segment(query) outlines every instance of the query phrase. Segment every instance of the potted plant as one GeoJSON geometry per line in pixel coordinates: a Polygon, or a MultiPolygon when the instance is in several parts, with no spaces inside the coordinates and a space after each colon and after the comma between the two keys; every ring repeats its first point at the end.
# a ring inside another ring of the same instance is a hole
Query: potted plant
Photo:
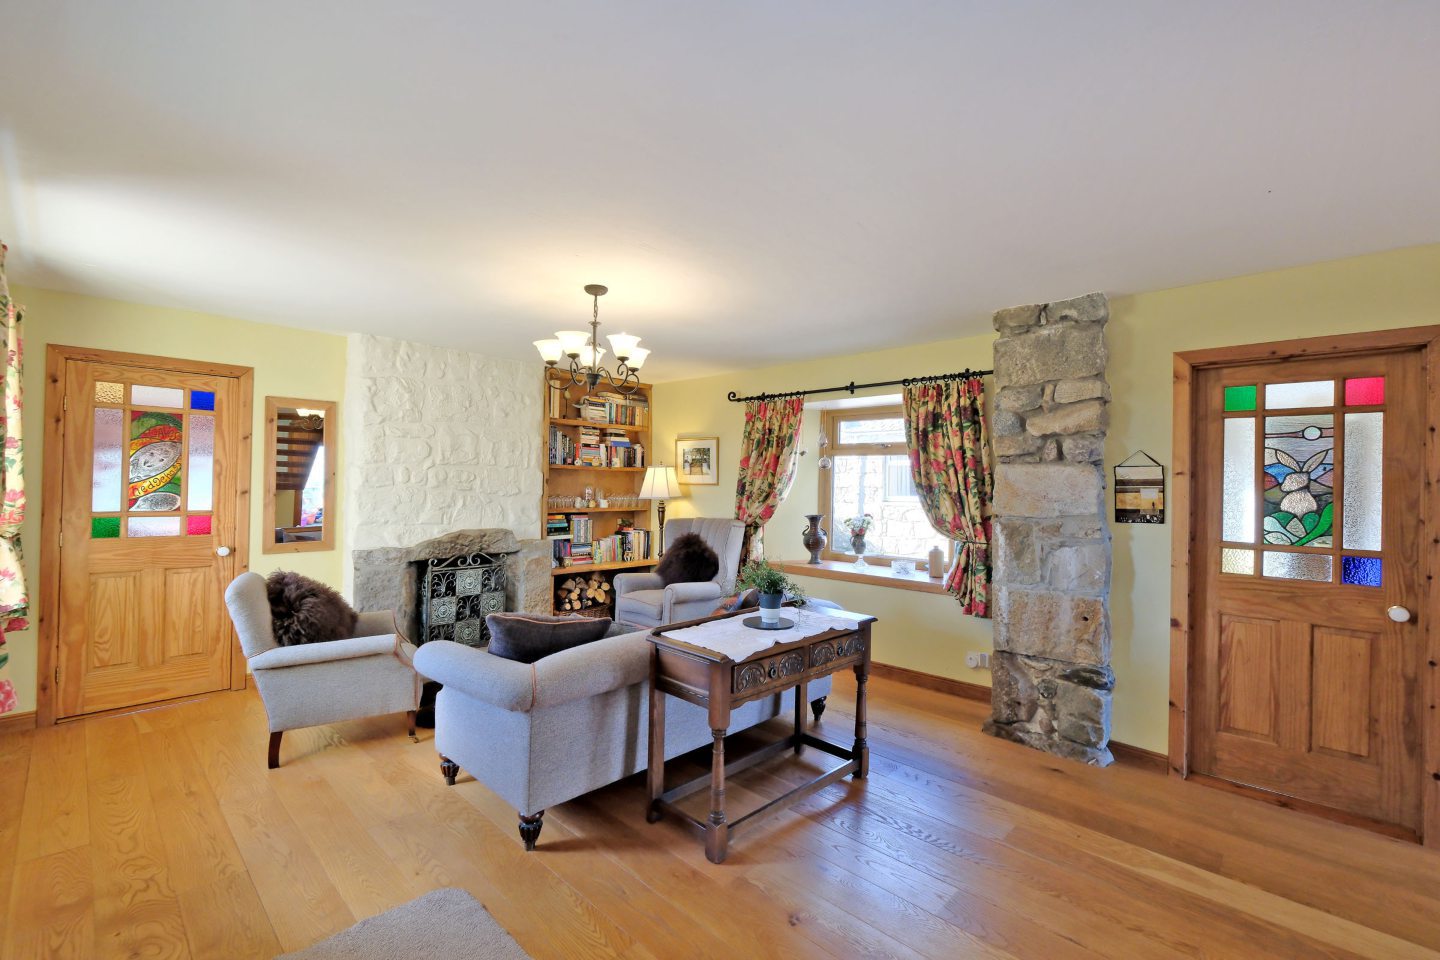
{"type": "Polygon", "coordinates": [[[737,579],[737,589],[754,589],[758,591],[761,621],[767,625],[778,624],[779,612],[787,593],[802,607],[806,601],[804,590],[792,579],[762,559],[747,562],[737,579]]]}
{"type": "Polygon", "coordinates": [[[850,537],[852,549],[857,558],[855,564],[856,568],[866,566],[864,559],[864,554],[866,547],[866,535],[874,521],[872,514],[866,513],[865,514],[849,518],[842,522],[850,537]]]}

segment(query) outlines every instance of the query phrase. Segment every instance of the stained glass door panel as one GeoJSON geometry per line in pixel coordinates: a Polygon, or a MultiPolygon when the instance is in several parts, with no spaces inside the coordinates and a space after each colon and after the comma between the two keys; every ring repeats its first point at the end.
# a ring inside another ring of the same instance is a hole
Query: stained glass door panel
{"type": "Polygon", "coordinates": [[[1417,686],[1423,635],[1385,615],[1390,605],[1418,608],[1422,595],[1418,509],[1425,435],[1419,352],[1204,368],[1194,381],[1194,551],[1192,555],[1194,650],[1190,679],[1190,770],[1414,829],[1419,824],[1421,767],[1413,738],[1402,734],[1417,725],[1417,686]]]}
{"type": "Polygon", "coordinates": [[[88,509],[65,510],[62,519],[59,716],[71,716],[230,686],[231,640],[223,610],[223,591],[234,573],[234,554],[217,548],[233,544],[237,521],[237,379],[202,372],[71,360],[66,362],[64,502],[84,504],[88,509]]]}

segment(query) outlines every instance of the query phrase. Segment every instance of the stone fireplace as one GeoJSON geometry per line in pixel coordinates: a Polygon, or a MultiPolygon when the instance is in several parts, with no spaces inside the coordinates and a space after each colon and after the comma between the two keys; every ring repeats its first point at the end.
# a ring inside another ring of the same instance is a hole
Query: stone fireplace
{"type": "Polygon", "coordinates": [[[1107,356],[1104,332],[1109,315],[1106,296],[1097,293],[1067,301],[1010,308],[996,313],[994,441],[995,465],[994,522],[995,652],[992,661],[992,715],[984,727],[990,733],[1062,756],[1104,766],[1113,760],[1108,746],[1114,677],[1110,664],[1111,637],[1108,604],[1112,547],[1105,519],[1103,453],[1110,389],[1105,379],[1107,356]]]}
{"type": "MultiPolygon", "coordinates": [[[[361,611],[394,610],[398,632],[417,645],[429,639],[422,629],[426,622],[424,598],[427,575],[437,569],[450,571],[452,575],[442,579],[437,596],[456,598],[455,610],[448,624],[473,623],[483,608],[492,608],[497,604],[496,590],[504,591],[503,610],[550,614],[552,598],[549,546],[542,540],[519,541],[509,529],[478,529],[456,531],[406,547],[385,547],[353,551],[355,608],[361,611]],[[484,576],[480,568],[494,564],[503,568],[500,576],[484,576]],[[464,572],[477,573],[473,585],[464,572]]],[[[448,630],[449,637],[460,642],[472,642],[473,627],[448,630]]],[[[437,617],[442,622],[448,619],[442,611],[437,617]]]]}

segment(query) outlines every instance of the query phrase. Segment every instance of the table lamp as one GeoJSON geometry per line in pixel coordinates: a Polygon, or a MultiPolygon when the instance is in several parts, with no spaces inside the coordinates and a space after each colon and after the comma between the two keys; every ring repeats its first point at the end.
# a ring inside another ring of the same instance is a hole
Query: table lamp
{"type": "Polygon", "coordinates": [[[674,467],[662,465],[647,467],[638,499],[657,501],[658,523],[658,541],[655,555],[657,559],[663,555],[666,500],[681,497],[682,493],[674,467]]]}

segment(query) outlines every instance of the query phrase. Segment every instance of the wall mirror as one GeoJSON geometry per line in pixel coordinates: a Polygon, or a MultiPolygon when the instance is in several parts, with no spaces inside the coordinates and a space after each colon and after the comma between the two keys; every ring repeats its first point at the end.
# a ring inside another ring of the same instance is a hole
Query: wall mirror
{"type": "Polygon", "coordinates": [[[335,543],[335,509],[336,491],[334,441],[338,437],[335,402],[281,397],[266,397],[266,439],[263,553],[279,553],[332,550],[335,543]]]}

